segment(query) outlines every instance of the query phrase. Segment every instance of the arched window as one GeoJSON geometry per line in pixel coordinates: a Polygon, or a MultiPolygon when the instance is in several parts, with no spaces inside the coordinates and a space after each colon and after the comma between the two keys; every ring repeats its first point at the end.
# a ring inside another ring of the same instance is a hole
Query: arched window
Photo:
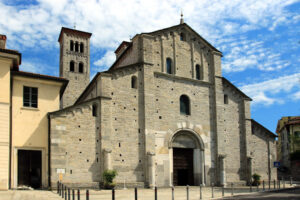
{"type": "Polygon", "coordinates": [[[72,39],[70,42],[70,51],[73,51],[74,49],[74,43],[72,39]]]}
{"type": "Polygon", "coordinates": [[[84,67],[83,63],[80,62],[79,65],[79,70],[78,68],[79,73],[83,73],[84,71],[84,67]]]}
{"type": "Polygon", "coordinates": [[[95,103],[92,107],[92,116],[97,117],[98,116],[97,113],[97,106],[95,103]]]}
{"type": "Polygon", "coordinates": [[[82,43],[80,43],[80,52],[83,53],[84,51],[84,44],[82,43]]]}
{"type": "Polygon", "coordinates": [[[184,33],[180,33],[180,40],[182,41],[186,41],[186,38],[184,33]]]}
{"type": "Polygon", "coordinates": [[[166,61],[166,70],[168,74],[172,74],[173,73],[172,66],[172,62],[171,58],[167,58],[166,61]]]}
{"type": "Polygon", "coordinates": [[[74,72],[75,65],[74,61],[70,61],[70,71],[73,72],[74,72]]]}
{"type": "Polygon", "coordinates": [[[185,95],[181,95],[180,98],[180,112],[181,114],[190,115],[190,102],[189,97],[185,95]]]}
{"type": "Polygon", "coordinates": [[[197,64],[195,69],[196,71],[196,79],[199,80],[203,80],[203,72],[202,67],[198,64],[197,64]]]}
{"type": "Polygon", "coordinates": [[[79,46],[78,42],[75,42],[75,52],[78,52],[79,48],[79,46]]]}
{"type": "Polygon", "coordinates": [[[131,88],[135,88],[136,90],[137,86],[137,77],[136,76],[132,76],[131,79],[131,88]]]}

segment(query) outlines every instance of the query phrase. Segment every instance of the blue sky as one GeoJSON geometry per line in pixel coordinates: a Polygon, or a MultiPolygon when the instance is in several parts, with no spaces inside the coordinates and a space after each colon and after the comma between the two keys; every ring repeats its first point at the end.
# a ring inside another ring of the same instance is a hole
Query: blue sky
{"type": "Polygon", "coordinates": [[[110,0],[84,0],[80,1],[66,0],[30,0],[24,1],[0,0],[0,34],[7,34],[7,48],[19,50],[23,55],[20,70],[58,76],[59,68],[59,48],[57,40],[62,26],[73,28],[76,23],[76,29],[93,33],[91,40],[91,78],[99,71],[106,70],[113,62],[115,57],[113,52],[123,40],[128,40],[137,33],[148,32],[175,25],[179,23],[181,8],[183,11],[185,22],[217,48],[223,52],[222,64],[223,68],[223,75],[253,99],[251,107],[252,117],[275,133],[277,121],[281,116],[289,116],[300,115],[300,0],[294,0],[227,0],[222,1],[210,0],[167,0],[153,0],[149,1],[133,0],[120,1],[110,0]]]}

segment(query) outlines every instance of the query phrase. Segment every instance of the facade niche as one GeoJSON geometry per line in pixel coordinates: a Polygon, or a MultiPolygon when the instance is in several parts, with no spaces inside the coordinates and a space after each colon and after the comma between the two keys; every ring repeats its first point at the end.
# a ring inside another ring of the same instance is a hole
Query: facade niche
{"type": "Polygon", "coordinates": [[[224,104],[228,104],[228,95],[225,94],[224,97],[224,104]]]}
{"type": "Polygon", "coordinates": [[[92,107],[92,115],[95,117],[97,117],[97,106],[95,103],[92,107]]]}
{"type": "Polygon", "coordinates": [[[184,33],[180,33],[180,40],[182,41],[186,41],[186,37],[184,33]]]}

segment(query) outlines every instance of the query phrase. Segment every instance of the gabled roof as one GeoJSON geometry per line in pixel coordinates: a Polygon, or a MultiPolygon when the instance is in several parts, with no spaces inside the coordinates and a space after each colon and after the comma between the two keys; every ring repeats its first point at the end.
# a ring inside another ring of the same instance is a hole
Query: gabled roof
{"type": "Polygon", "coordinates": [[[181,24],[173,26],[166,28],[151,32],[145,33],[141,33],[143,34],[147,34],[151,35],[166,31],[167,31],[181,27],[185,27],[186,28],[192,32],[198,37],[207,45],[215,51],[221,53],[222,55],[222,52],[217,49],[201,36],[193,29],[188,25],[189,24],[184,23],[182,24],[181,24]]]}
{"type": "Polygon", "coordinates": [[[61,30],[58,40],[58,42],[60,42],[62,35],[62,33],[65,33],[63,32],[76,35],[81,35],[79,36],[90,38],[92,34],[92,33],[81,31],[77,30],[64,27],[62,27],[61,30]]]}
{"type": "Polygon", "coordinates": [[[272,132],[262,125],[253,119],[251,119],[251,123],[265,130],[270,136],[275,137],[279,137],[277,135],[272,132]]]}
{"type": "Polygon", "coordinates": [[[223,84],[227,84],[239,93],[247,100],[252,101],[252,99],[244,93],[238,88],[234,85],[228,80],[226,78],[222,77],[222,80],[223,84]]]}

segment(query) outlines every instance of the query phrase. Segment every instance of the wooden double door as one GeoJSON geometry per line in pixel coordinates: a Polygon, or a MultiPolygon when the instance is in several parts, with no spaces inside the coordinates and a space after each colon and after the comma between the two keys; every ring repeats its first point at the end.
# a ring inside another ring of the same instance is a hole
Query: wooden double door
{"type": "Polygon", "coordinates": [[[193,164],[193,159],[194,149],[188,148],[173,148],[173,183],[175,186],[194,185],[194,181],[193,164]]]}

